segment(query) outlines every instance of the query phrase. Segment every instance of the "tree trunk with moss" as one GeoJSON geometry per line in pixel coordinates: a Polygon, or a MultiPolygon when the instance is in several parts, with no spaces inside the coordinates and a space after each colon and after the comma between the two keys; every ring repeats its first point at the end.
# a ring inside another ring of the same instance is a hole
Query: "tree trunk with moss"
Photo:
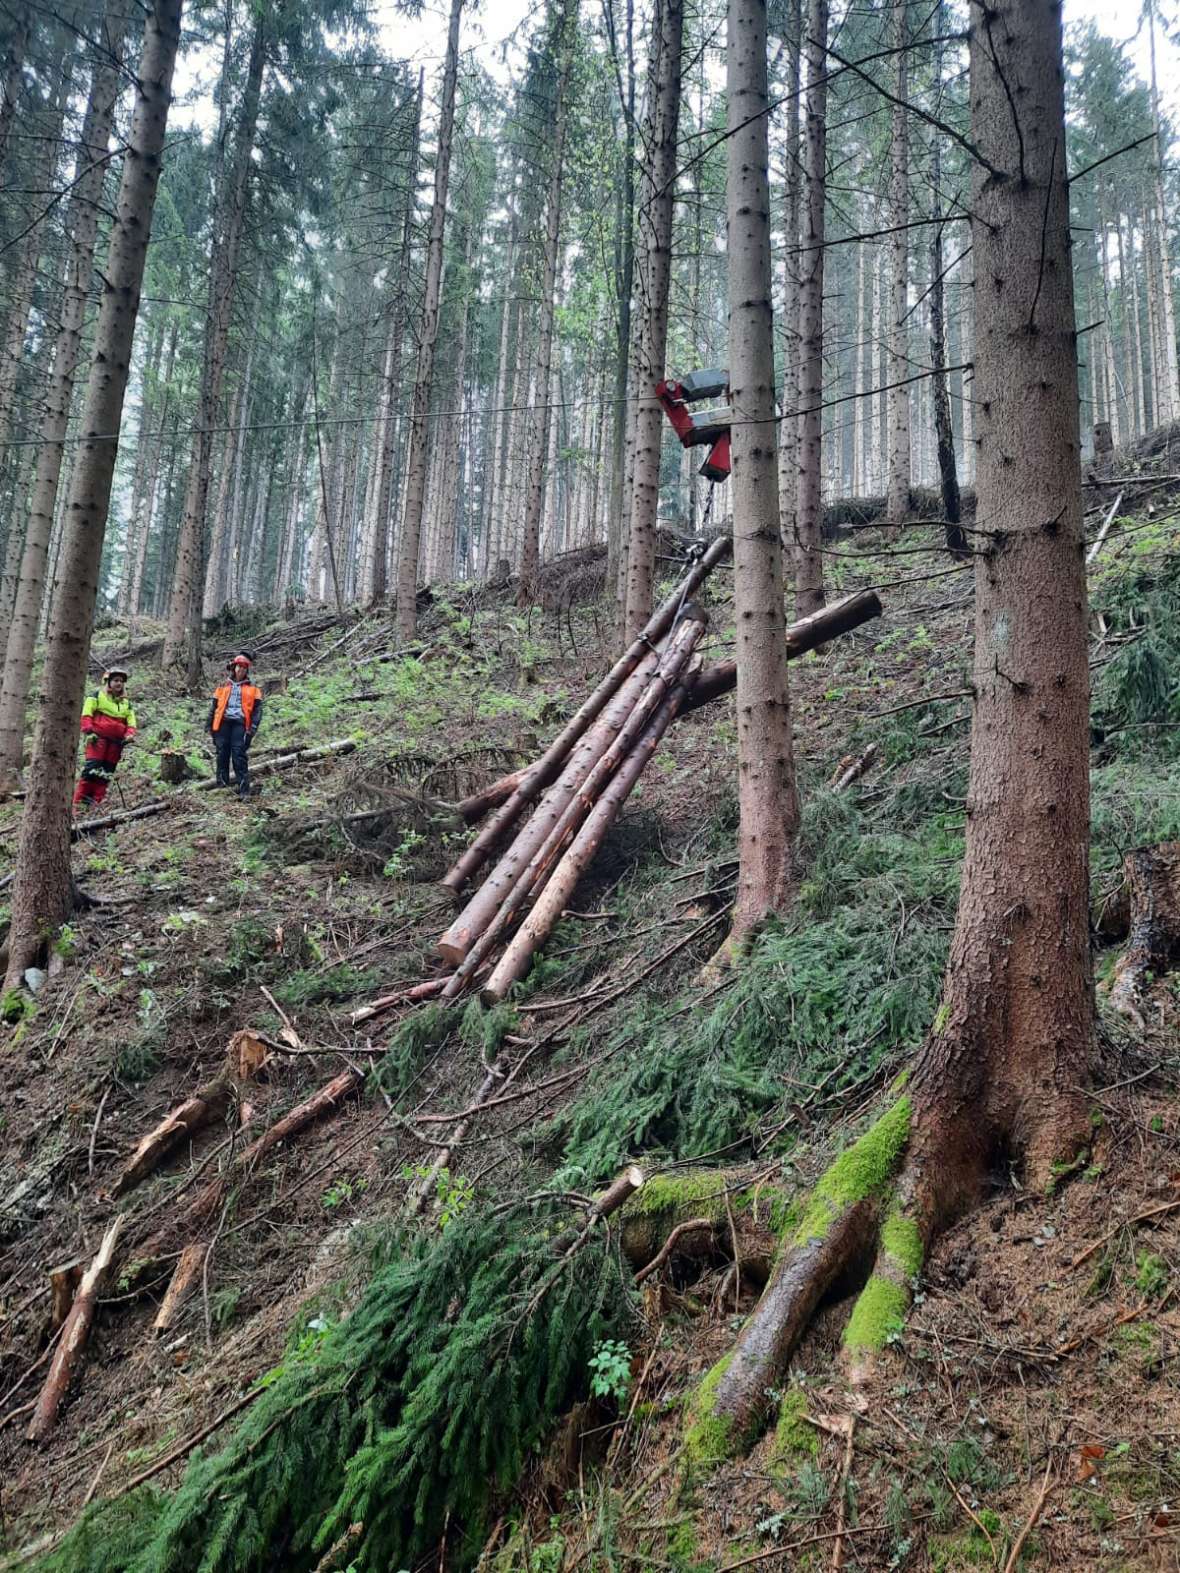
{"type": "Polygon", "coordinates": [[[1073,302],[1069,246],[1060,5],[1009,2],[986,10],[972,3],[971,70],[972,138],[986,164],[976,171],[972,227],[978,278],[995,281],[977,302],[976,378],[979,517],[990,531],[976,558],[975,705],[962,889],[943,1002],[903,1096],[825,1174],[732,1354],[708,1375],[690,1411],[688,1441],[698,1457],[732,1450],[750,1439],[768,1419],[768,1398],[825,1290],[870,1259],[874,1264],[843,1335],[854,1370],[903,1324],[911,1281],[935,1235],[979,1200],[996,1165],[1015,1165],[1031,1189],[1046,1183],[1056,1162],[1073,1159],[1087,1141],[1085,1084],[1092,1071],[1094,1016],[1088,913],[1088,675],[1073,302]]]}

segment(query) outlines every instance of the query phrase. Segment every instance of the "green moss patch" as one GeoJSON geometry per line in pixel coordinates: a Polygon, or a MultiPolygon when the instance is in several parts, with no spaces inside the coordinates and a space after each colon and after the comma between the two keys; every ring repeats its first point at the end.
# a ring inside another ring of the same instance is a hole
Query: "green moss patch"
{"type": "Polygon", "coordinates": [[[894,1104],[849,1148],[830,1165],[818,1182],[794,1238],[796,1244],[801,1245],[824,1236],[835,1220],[845,1208],[878,1192],[891,1180],[908,1139],[912,1114],[912,1103],[907,1095],[894,1104]]]}
{"type": "Polygon", "coordinates": [[[807,1397],[801,1389],[795,1388],[788,1391],[782,1398],[771,1451],[772,1460],[777,1464],[790,1466],[818,1455],[819,1441],[815,1429],[806,1421],[807,1397]]]}
{"type": "Polygon", "coordinates": [[[714,1413],[717,1391],[733,1359],[732,1350],[712,1367],[693,1394],[688,1404],[684,1437],[685,1454],[690,1466],[710,1468],[736,1455],[740,1441],[732,1418],[714,1413]]]}
{"type": "Polygon", "coordinates": [[[921,1270],[924,1259],[924,1247],[920,1232],[915,1222],[904,1216],[896,1207],[891,1209],[882,1228],[881,1239],[882,1250],[907,1278],[914,1278],[921,1270]]]}
{"type": "Polygon", "coordinates": [[[908,1295],[903,1287],[882,1275],[873,1273],[859,1296],[843,1336],[844,1347],[852,1351],[872,1351],[881,1349],[891,1334],[901,1331],[908,1306],[908,1295]]]}

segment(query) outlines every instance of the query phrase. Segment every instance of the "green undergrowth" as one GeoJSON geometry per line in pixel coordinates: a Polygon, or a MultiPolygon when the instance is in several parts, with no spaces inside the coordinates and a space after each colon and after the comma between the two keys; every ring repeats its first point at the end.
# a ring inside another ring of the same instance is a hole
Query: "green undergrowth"
{"type": "Polygon", "coordinates": [[[467,1567],[478,1553],[490,1496],[513,1481],[554,1420],[585,1387],[587,1363],[600,1340],[626,1332],[631,1304],[615,1254],[594,1241],[562,1262],[568,1211],[549,1201],[479,1214],[467,1211],[443,1232],[409,1244],[370,1283],[353,1313],[338,1324],[308,1329],[283,1364],[261,1381],[263,1390],[225,1446],[208,1455],[195,1454],[175,1495],[148,1492],[90,1509],[61,1546],[36,1566],[44,1573],[256,1573],[281,1565],[289,1573],[311,1569],[351,1523],[365,1526],[348,1553],[357,1573],[413,1566],[448,1528],[448,1566],[467,1567]]]}
{"type": "Polygon", "coordinates": [[[833,1096],[919,1042],[936,1009],[956,896],[961,839],[939,808],[908,834],[882,827],[887,815],[870,815],[849,796],[824,793],[813,797],[805,812],[804,861],[808,875],[793,924],[768,928],[757,940],[717,1002],[692,1010],[686,1000],[641,999],[572,1046],[570,1055],[606,1052],[608,1059],[586,1094],[541,1131],[542,1141],[557,1154],[566,1179],[604,1179],[627,1154],[672,1155],[683,1161],[729,1147],[736,1159],[759,1125],[781,1106],[785,1087],[800,1084],[799,1097],[820,1084],[833,1096]]]}

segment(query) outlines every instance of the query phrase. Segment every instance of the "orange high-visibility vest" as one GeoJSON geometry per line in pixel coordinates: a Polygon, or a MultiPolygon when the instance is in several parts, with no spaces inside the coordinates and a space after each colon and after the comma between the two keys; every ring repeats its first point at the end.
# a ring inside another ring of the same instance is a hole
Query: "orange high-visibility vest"
{"type": "MultiPolygon", "coordinates": [[[[245,728],[249,732],[255,706],[262,698],[261,689],[254,685],[243,683],[241,687],[241,699],[245,728]]],[[[215,732],[219,729],[232,691],[232,684],[227,683],[218,687],[215,692],[213,718],[210,729],[215,732]]]]}

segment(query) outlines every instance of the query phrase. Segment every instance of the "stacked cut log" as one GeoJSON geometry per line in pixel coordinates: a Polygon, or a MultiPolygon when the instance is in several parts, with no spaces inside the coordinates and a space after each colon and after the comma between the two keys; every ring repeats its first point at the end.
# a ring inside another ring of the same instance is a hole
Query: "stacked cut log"
{"type": "MultiPolygon", "coordinates": [[[[441,986],[441,999],[454,999],[483,974],[480,995],[485,1004],[497,1003],[526,972],[536,951],[545,943],[664,734],[676,717],[733,689],[736,679],[735,662],[703,668],[696,650],[706,625],[705,613],[690,599],[711,571],[731,554],[730,539],[715,540],[538,760],[455,807],[468,823],[490,812],[491,817],[441,883],[456,894],[499,852],[499,857],[437,943],[438,954],[452,970],[441,986]]],[[[881,614],[881,604],[874,592],[860,592],[795,625],[787,631],[788,659],[797,657],[881,614]]]]}

